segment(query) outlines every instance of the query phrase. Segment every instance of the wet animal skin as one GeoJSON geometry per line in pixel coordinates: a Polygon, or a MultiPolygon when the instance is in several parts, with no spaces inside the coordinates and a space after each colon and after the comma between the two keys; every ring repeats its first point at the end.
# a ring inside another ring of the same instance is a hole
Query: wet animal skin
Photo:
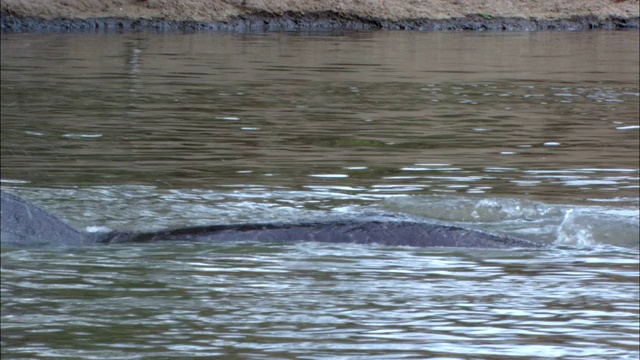
{"type": "Polygon", "coordinates": [[[515,248],[519,247],[532,248],[544,246],[537,242],[444,224],[403,216],[370,216],[348,220],[333,221],[233,224],[189,227],[148,232],[117,231],[101,233],[84,232],[73,228],[54,215],[19,197],[2,191],[1,196],[1,234],[2,242],[14,245],[31,244],[70,246],[79,246],[95,244],[136,243],[167,241],[196,242],[223,242],[234,241],[279,242],[308,241],[335,243],[375,244],[393,246],[489,248],[515,248]]]}

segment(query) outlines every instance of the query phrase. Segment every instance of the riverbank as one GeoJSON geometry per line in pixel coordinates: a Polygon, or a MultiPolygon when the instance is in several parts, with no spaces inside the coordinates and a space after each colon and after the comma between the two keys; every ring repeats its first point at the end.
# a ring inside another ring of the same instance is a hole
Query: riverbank
{"type": "Polygon", "coordinates": [[[541,0],[524,2],[513,0],[481,0],[470,2],[451,0],[410,0],[401,2],[392,0],[331,0],[319,2],[307,0],[274,1],[252,0],[223,0],[217,1],[189,0],[0,0],[0,23],[2,32],[128,31],[133,30],[178,31],[223,31],[246,32],[344,29],[386,29],[432,31],[480,30],[511,31],[613,29],[640,27],[640,1],[636,0],[541,0]]]}

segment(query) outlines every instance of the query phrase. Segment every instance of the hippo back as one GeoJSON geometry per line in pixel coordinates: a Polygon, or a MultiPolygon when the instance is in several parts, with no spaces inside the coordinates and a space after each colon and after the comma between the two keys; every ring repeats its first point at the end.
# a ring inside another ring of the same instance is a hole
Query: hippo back
{"type": "Polygon", "coordinates": [[[0,210],[1,214],[0,237],[2,244],[33,245],[75,246],[84,244],[92,241],[88,235],[73,228],[55,216],[44,210],[18,197],[0,190],[1,196],[1,205],[0,210]]]}

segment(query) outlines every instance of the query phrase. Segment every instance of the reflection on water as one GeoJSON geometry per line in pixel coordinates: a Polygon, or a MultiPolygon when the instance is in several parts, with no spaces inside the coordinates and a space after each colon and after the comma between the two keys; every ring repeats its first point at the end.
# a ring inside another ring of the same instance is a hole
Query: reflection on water
{"type": "Polygon", "coordinates": [[[94,248],[72,253],[5,251],[2,255],[3,354],[44,358],[59,356],[104,358],[185,357],[296,359],[345,359],[357,357],[422,359],[430,357],[483,358],[489,356],[583,358],[634,358],[637,354],[638,332],[638,251],[624,255],[617,250],[505,252],[456,251],[380,248],[306,243],[297,245],[229,246],[184,245],[94,248]]]}
{"type": "Polygon", "coordinates": [[[372,193],[389,192],[419,194],[445,192],[511,196],[522,193],[535,198],[571,203],[588,199],[638,198],[638,124],[639,100],[637,32],[486,34],[406,34],[373,32],[342,36],[260,35],[70,36],[48,35],[5,36],[2,43],[2,146],[3,178],[45,185],[145,184],[175,188],[204,188],[243,184],[283,186],[294,189],[339,186],[360,186],[372,193]]]}
{"type": "Polygon", "coordinates": [[[3,357],[152,358],[177,357],[293,359],[475,357],[638,358],[638,228],[639,32],[525,33],[504,34],[363,32],[341,34],[49,35],[3,35],[1,45],[1,160],[3,188],[26,197],[82,229],[145,229],[202,224],[291,220],[377,211],[398,212],[554,243],[549,249],[530,251],[497,251],[395,248],[318,244],[191,244],[99,247],[73,250],[1,249],[2,336],[0,342],[3,357]]]}

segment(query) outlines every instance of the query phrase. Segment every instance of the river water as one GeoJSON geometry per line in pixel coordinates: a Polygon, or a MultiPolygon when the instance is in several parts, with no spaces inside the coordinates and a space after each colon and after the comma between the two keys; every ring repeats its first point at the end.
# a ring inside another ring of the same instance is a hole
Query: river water
{"type": "Polygon", "coordinates": [[[145,230],[203,224],[266,221],[292,221],[380,212],[402,213],[545,242],[550,247],[534,250],[428,249],[340,244],[151,244],[65,249],[1,248],[2,358],[150,359],[155,358],[294,359],[555,358],[638,359],[639,353],[639,71],[638,31],[621,32],[452,33],[366,32],[298,34],[23,34],[1,35],[2,187],[47,208],[81,230],[96,231],[111,229],[145,230]]]}

